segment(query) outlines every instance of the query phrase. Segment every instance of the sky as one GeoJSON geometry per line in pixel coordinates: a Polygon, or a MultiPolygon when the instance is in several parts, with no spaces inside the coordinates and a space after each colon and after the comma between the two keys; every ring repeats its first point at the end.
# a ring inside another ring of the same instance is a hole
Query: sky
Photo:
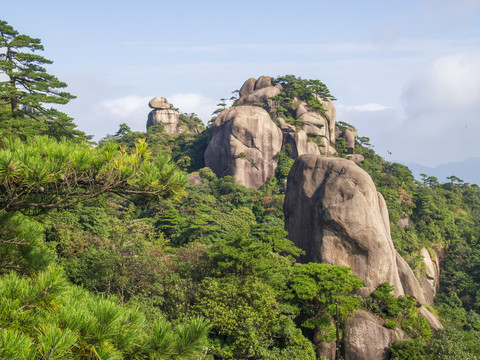
{"type": "Polygon", "coordinates": [[[322,80],[336,98],[337,120],[349,123],[356,127],[360,136],[369,136],[376,152],[387,160],[433,166],[480,156],[480,0],[366,0],[362,1],[284,0],[203,1],[91,0],[76,1],[0,0],[1,20],[6,21],[22,34],[41,39],[45,49],[40,55],[54,61],[46,70],[68,84],[67,90],[78,97],[68,104],[57,108],[73,117],[79,129],[100,139],[117,131],[121,123],[127,123],[133,130],[144,131],[149,111],[148,100],[162,95],[183,112],[197,114],[206,123],[222,98],[228,98],[250,77],[292,75],[304,78],[322,80]]]}

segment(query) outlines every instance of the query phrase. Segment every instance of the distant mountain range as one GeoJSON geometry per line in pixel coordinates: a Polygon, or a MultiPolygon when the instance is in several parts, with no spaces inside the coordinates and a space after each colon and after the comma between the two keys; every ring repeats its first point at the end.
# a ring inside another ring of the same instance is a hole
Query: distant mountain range
{"type": "Polygon", "coordinates": [[[420,174],[424,174],[437,177],[440,182],[445,182],[450,181],[446,178],[453,175],[463,180],[468,183],[480,185],[480,157],[471,157],[459,162],[453,162],[436,166],[437,167],[430,167],[412,163],[406,163],[405,165],[409,167],[416,179],[421,179],[420,174]]]}

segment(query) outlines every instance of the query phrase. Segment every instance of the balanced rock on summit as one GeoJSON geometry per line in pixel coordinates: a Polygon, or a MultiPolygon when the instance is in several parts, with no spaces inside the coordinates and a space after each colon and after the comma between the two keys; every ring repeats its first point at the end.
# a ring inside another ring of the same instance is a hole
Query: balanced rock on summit
{"type": "Polygon", "coordinates": [[[147,125],[147,129],[152,126],[158,125],[162,125],[166,132],[172,135],[182,132],[178,125],[179,121],[179,113],[177,110],[170,108],[170,105],[166,98],[162,97],[157,97],[152,99],[149,103],[149,107],[153,109],[148,115],[147,125]]]}

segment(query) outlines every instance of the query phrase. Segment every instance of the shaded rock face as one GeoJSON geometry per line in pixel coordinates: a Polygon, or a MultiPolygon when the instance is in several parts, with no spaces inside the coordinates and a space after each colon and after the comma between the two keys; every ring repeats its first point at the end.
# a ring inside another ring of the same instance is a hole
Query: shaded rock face
{"type": "MultiPolygon", "coordinates": [[[[383,326],[383,321],[373,315],[365,311],[359,310],[350,317],[347,322],[344,334],[345,356],[345,360],[384,360],[389,358],[389,346],[395,342],[404,338],[404,333],[400,330],[394,330],[388,329],[383,326]]],[[[334,357],[328,358],[333,359],[334,357]]]]}
{"type": "Polygon", "coordinates": [[[286,196],[284,204],[285,226],[291,240],[306,253],[299,259],[302,262],[317,262],[350,267],[366,284],[360,295],[367,296],[381,284],[387,281],[395,287],[394,294],[398,296],[406,293],[417,297],[418,302],[425,303],[423,290],[408,266],[396,252],[391,239],[388,213],[384,199],[377,191],[370,176],[352,161],[340,158],[310,155],[302,155],[295,162],[288,177],[286,196]]]}
{"type": "Polygon", "coordinates": [[[213,170],[218,177],[229,175],[235,176],[236,182],[250,188],[257,188],[264,184],[271,175],[273,175],[277,164],[273,157],[280,151],[282,144],[282,132],[271,119],[268,113],[263,108],[252,106],[238,106],[223,111],[217,118],[212,129],[212,137],[205,153],[205,164],[213,170]]]}

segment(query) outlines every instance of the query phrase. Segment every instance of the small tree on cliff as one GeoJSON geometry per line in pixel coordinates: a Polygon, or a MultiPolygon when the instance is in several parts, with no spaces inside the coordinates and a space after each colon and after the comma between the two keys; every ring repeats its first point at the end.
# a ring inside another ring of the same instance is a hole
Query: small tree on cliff
{"type": "Polygon", "coordinates": [[[85,137],[84,133],[75,129],[76,126],[67,115],[53,108],[47,108],[45,104],[66,104],[76,96],[61,90],[68,85],[46,71],[44,66],[53,62],[33,52],[43,50],[40,39],[32,38],[26,35],[19,34],[16,30],[5,21],[0,21],[0,76],[6,80],[0,81],[0,128],[4,134],[26,135],[41,134],[49,134],[58,138],[63,137],[73,138],[78,136],[85,137]]]}
{"type": "Polygon", "coordinates": [[[351,269],[345,266],[336,266],[318,263],[308,263],[300,265],[294,267],[290,285],[301,308],[300,320],[302,326],[313,329],[318,337],[320,334],[320,341],[330,342],[336,339],[336,358],[338,359],[340,355],[339,351],[340,343],[340,325],[349,314],[360,307],[360,302],[359,297],[354,293],[359,289],[363,287],[365,283],[358,279],[356,275],[350,273],[351,269]],[[332,327],[332,318],[335,325],[334,330],[332,327]]]}

